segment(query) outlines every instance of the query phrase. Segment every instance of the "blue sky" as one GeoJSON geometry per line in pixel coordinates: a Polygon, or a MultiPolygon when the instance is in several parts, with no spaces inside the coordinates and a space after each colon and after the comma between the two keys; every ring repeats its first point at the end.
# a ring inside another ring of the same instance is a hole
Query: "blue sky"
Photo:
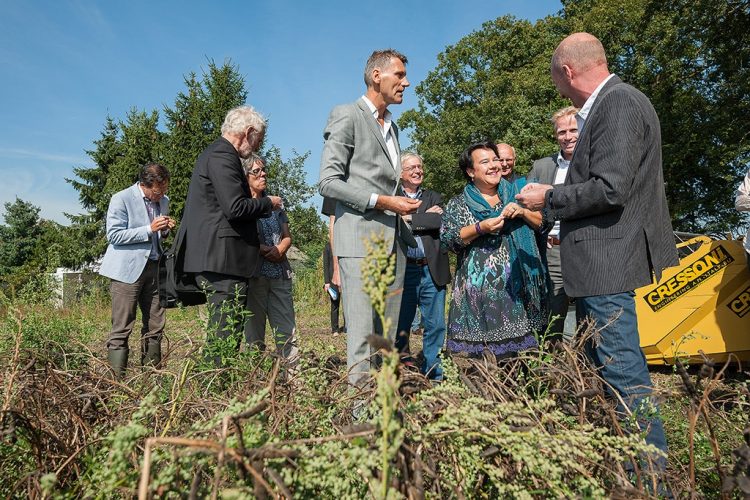
{"type": "MultiPolygon", "coordinates": [[[[0,148],[0,205],[18,197],[40,207],[42,217],[67,224],[62,212],[81,213],[76,191],[63,179],[73,176],[73,167],[94,165],[85,153],[99,136],[107,115],[123,120],[130,107],[150,110],[173,104],[176,94],[184,89],[183,76],[192,71],[200,74],[209,58],[220,63],[230,58],[247,80],[248,102],[270,119],[266,145],[276,144],[287,158],[294,148],[298,153],[312,152],[306,163],[307,181],[317,182],[323,128],[330,110],[336,104],[352,101],[363,93],[362,71],[367,57],[375,49],[393,47],[409,57],[408,76],[412,84],[401,106],[391,107],[395,117],[418,104],[414,88],[436,64],[438,54],[487,21],[506,14],[533,20],[558,12],[562,5],[556,0],[495,1],[453,0],[382,2],[324,1],[182,1],[0,0],[0,148]]],[[[408,146],[408,137],[404,133],[401,146],[408,146]]]]}

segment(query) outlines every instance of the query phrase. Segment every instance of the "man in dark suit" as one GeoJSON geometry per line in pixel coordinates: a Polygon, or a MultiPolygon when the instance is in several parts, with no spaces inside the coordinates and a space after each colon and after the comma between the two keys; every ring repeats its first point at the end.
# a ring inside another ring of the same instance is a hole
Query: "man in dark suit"
{"type": "MultiPolygon", "coordinates": [[[[551,118],[556,139],[560,148],[555,154],[535,161],[527,177],[528,182],[533,182],[551,185],[563,185],[567,176],[569,165],[578,139],[578,127],[575,115],[579,110],[571,105],[555,112],[551,118]]],[[[551,282],[550,291],[550,317],[556,319],[550,323],[548,330],[552,341],[561,339],[570,300],[564,288],[560,254],[560,221],[555,221],[554,225],[547,235],[545,248],[540,248],[540,252],[546,252],[546,263],[551,282]]]]}
{"type": "MultiPolygon", "coordinates": [[[[257,265],[259,246],[256,219],[270,215],[271,210],[282,207],[281,198],[274,196],[252,199],[240,159],[247,158],[260,146],[264,136],[266,124],[264,118],[250,106],[240,106],[229,111],[222,126],[222,136],[206,148],[198,158],[191,178],[182,221],[185,226],[185,249],[184,272],[195,273],[197,283],[206,289],[210,316],[209,331],[216,329],[216,337],[223,339],[235,335],[239,346],[244,324],[241,317],[229,313],[246,302],[247,282],[257,265]]],[[[214,357],[215,363],[220,364],[220,357],[214,357]]],[[[213,337],[209,334],[209,347],[213,337]]]]}
{"type": "MultiPolygon", "coordinates": [[[[667,446],[660,418],[647,410],[652,384],[640,345],[633,290],[650,283],[654,274],[658,280],[664,268],[678,264],[665,193],[662,168],[660,124],[654,109],[647,97],[609,72],[603,46],[599,40],[587,33],[576,33],[563,40],[553,54],[551,74],[558,91],[580,109],[577,115],[579,135],[564,186],[529,183],[516,198],[531,209],[543,209],[546,221],[560,220],[561,255],[566,294],[576,298],[577,319],[591,318],[600,333],[598,342],[589,341],[588,353],[601,370],[603,378],[647,427],[647,442],[666,452],[667,446]]],[[[657,466],[664,467],[666,461],[657,459],[657,466]]]]}
{"type": "Polygon", "coordinates": [[[352,386],[363,383],[370,368],[370,350],[366,337],[373,333],[385,335],[394,340],[401,299],[405,261],[404,244],[416,244],[408,229],[398,216],[413,213],[421,202],[396,194],[401,167],[399,159],[398,130],[387,107],[392,104],[400,104],[409,81],[406,77],[406,57],[395,50],[374,51],[366,63],[364,78],[367,86],[365,95],[352,103],[335,107],[330,114],[324,133],[324,146],[321,160],[319,189],[321,196],[337,200],[333,250],[338,260],[342,288],[347,335],[347,360],[352,386]],[[362,288],[361,268],[366,252],[365,241],[373,235],[384,235],[386,245],[396,253],[395,281],[390,285],[386,305],[386,317],[391,319],[391,331],[384,332],[374,313],[369,298],[362,288]]]}
{"type": "Polygon", "coordinates": [[[410,225],[418,246],[408,248],[403,291],[397,333],[396,346],[407,361],[411,361],[409,355],[409,330],[419,305],[424,328],[423,341],[424,364],[421,368],[423,373],[433,380],[442,380],[442,370],[438,355],[444,343],[446,330],[445,317],[445,300],[446,286],[450,279],[448,252],[440,246],[440,232],[442,209],[442,196],[435,191],[420,188],[424,178],[423,160],[420,155],[410,152],[401,154],[401,186],[404,196],[423,201],[414,214],[401,216],[410,225]]]}

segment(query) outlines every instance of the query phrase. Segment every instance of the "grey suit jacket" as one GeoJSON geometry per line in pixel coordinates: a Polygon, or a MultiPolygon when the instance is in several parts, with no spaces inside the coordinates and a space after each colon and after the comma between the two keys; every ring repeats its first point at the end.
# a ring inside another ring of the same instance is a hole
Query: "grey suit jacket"
{"type": "Polygon", "coordinates": [[[534,182],[552,185],[554,182],[558,166],[557,164],[557,160],[559,153],[554,154],[534,161],[532,168],[526,176],[528,182],[534,182]]]}
{"type": "MultiPolygon", "coordinates": [[[[330,114],[324,133],[324,146],[321,159],[319,191],[321,195],[337,201],[334,231],[334,254],[339,257],[365,257],[366,251],[363,242],[374,234],[384,233],[388,247],[392,248],[397,233],[402,235],[402,239],[412,246],[416,244],[408,229],[396,214],[367,208],[371,193],[393,196],[396,192],[401,167],[399,158],[391,159],[378,124],[364,101],[360,98],[355,102],[335,107],[330,114]]],[[[398,153],[398,131],[394,122],[392,128],[398,153]]]]}
{"type": "Polygon", "coordinates": [[[662,168],[660,124],[657,114],[647,97],[615,76],[602,88],[586,120],[574,151],[565,185],[556,187],[547,194],[548,217],[561,220],[561,251],[565,290],[569,296],[576,297],[618,293],[629,291],[652,282],[653,274],[659,279],[663,268],[676,265],[678,261],[666,199],[662,168]]]}
{"type": "MultiPolygon", "coordinates": [[[[130,187],[116,193],[112,196],[108,209],[106,223],[106,234],[109,245],[104,256],[99,270],[99,274],[121,282],[133,284],[141,274],[148,260],[152,246],[151,239],[157,236],[149,232],[150,220],[138,182],[130,187]]],[[[161,215],[168,215],[168,198],[164,196],[160,199],[159,206],[161,215]]]]}

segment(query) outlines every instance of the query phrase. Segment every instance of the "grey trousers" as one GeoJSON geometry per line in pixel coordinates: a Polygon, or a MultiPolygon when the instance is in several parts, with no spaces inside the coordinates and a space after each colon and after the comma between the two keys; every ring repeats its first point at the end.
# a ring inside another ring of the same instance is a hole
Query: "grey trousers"
{"type": "Polygon", "coordinates": [[[293,364],[297,362],[298,352],[295,336],[296,325],[293,298],[292,279],[271,279],[262,277],[248,279],[247,308],[251,314],[245,324],[245,338],[248,346],[257,345],[261,347],[264,346],[266,321],[270,324],[276,345],[277,353],[293,364]]]}
{"type": "Polygon", "coordinates": [[[386,317],[390,319],[390,327],[387,333],[383,331],[383,327],[372,306],[369,297],[363,290],[363,282],[361,268],[364,258],[354,257],[339,257],[339,267],[342,286],[344,316],[346,320],[347,346],[347,365],[349,369],[349,381],[351,385],[359,386],[365,383],[371,366],[371,349],[366,339],[370,334],[385,335],[393,343],[396,333],[401,303],[406,261],[404,247],[397,241],[395,245],[396,260],[395,279],[389,286],[386,302],[386,317]]]}
{"type": "Polygon", "coordinates": [[[132,284],[111,280],[110,288],[112,301],[112,327],[107,340],[107,349],[112,350],[128,349],[128,337],[133,329],[136,318],[137,307],[141,309],[142,319],[141,331],[142,343],[161,342],[166,319],[166,310],[159,305],[157,281],[158,267],[158,262],[149,260],[138,279],[132,284]]]}

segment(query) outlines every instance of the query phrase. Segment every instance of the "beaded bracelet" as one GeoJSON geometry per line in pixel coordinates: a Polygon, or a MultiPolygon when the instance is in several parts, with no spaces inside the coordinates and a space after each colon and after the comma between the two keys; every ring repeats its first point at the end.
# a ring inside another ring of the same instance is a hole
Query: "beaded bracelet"
{"type": "Polygon", "coordinates": [[[478,222],[475,224],[475,228],[477,235],[482,235],[483,233],[483,231],[481,229],[480,222],[478,222]]]}

